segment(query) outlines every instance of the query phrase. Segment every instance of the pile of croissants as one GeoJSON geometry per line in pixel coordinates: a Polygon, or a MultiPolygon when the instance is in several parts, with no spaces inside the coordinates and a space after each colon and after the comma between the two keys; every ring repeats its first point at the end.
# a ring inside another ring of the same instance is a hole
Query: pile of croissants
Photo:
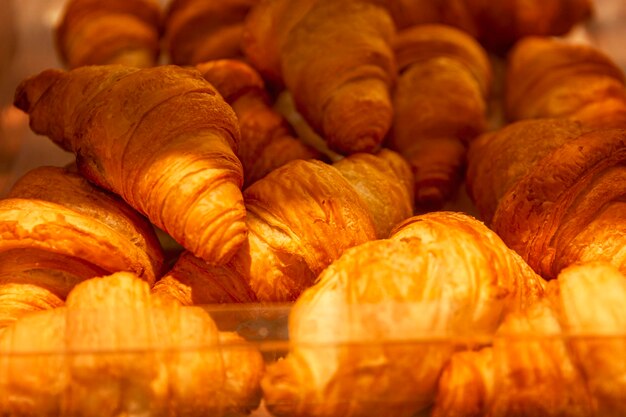
{"type": "Polygon", "coordinates": [[[16,89],[14,104],[29,115],[31,129],[77,157],[70,167],[39,167],[24,175],[0,203],[0,416],[247,416],[260,406],[276,417],[486,416],[608,417],[626,416],[626,78],[623,70],[597,48],[560,37],[593,15],[591,0],[172,0],[163,8],[157,0],[68,0],[55,32],[56,48],[67,69],[49,69],[24,80],[16,89]],[[269,361],[256,344],[233,332],[220,331],[203,304],[290,302],[288,353],[269,361]],[[465,189],[479,218],[448,208],[465,189]]]}

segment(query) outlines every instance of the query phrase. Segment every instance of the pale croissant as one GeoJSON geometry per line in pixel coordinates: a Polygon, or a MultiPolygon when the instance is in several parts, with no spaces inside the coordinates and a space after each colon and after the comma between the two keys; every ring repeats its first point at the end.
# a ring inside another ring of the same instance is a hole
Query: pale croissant
{"type": "Polygon", "coordinates": [[[501,417],[514,415],[521,417],[563,416],[582,417],[623,415],[626,410],[624,403],[626,367],[623,360],[626,354],[626,344],[623,339],[626,324],[623,300],[626,295],[626,277],[609,264],[591,263],[567,267],[548,287],[549,297],[526,311],[509,315],[493,340],[493,346],[474,352],[455,353],[440,380],[436,404],[432,413],[433,417],[456,416],[476,417],[480,416],[501,417]]]}
{"type": "Polygon", "coordinates": [[[288,356],[269,366],[262,383],[267,408],[276,416],[371,416],[392,415],[396,417],[411,416],[428,408],[434,400],[440,372],[456,348],[454,341],[463,336],[488,336],[495,330],[506,312],[526,308],[543,294],[544,282],[492,232],[477,220],[459,213],[437,212],[411,218],[399,226],[389,239],[377,240],[349,249],[320,275],[315,285],[304,292],[292,308],[289,320],[290,350],[288,356]]]}
{"type": "Polygon", "coordinates": [[[69,296],[65,307],[36,313],[23,318],[0,334],[0,414],[16,416],[39,415],[106,416],[137,415],[164,416],[226,416],[245,415],[258,406],[260,398],[259,381],[263,372],[262,356],[254,347],[235,335],[228,333],[220,334],[208,313],[198,307],[182,307],[175,303],[162,304],[151,298],[148,284],[129,273],[118,273],[107,277],[88,280],[76,286],[69,296]]]}

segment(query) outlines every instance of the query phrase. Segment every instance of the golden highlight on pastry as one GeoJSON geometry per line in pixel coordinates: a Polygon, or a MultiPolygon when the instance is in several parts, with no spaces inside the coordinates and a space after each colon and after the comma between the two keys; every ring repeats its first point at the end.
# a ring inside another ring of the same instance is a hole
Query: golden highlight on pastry
{"type": "Polygon", "coordinates": [[[509,55],[506,76],[506,91],[505,100],[507,116],[511,120],[535,118],[553,118],[562,117],[575,120],[590,128],[626,128],[626,78],[622,69],[605,54],[591,45],[575,44],[560,39],[532,37],[519,41],[509,55]]]}
{"type": "Polygon", "coordinates": [[[55,32],[56,46],[62,60],[70,68],[92,65],[121,64],[138,67],[150,67],[156,65],[160,49],[159,44],[162,14],[159,0],[68,0],[66,4],[59,24],[55,32]]]}
{"type": "Polygon", "coordinates": [[[70,290],[78,283],[89,278],[119,271],[128,271],[136,274],[148,283],[153,284],[162,274],[163,255],[151,224],[118,198],[93,186],[77,174],[56,167],[40,167],[29,172],[16,183],[5,199],[0,200],[0,328],[8,325],[20,317],[32,311],[51,309],[61,306],[70,290]]]}
{"type": "Polygon", "coordinates": [[[439,392],[432,413],[433,417],[462,416],[514,416],[527,417],[550,416],[620,416],[626,411],[624,404],[626,367],[621,359],[626,355],[626,344],[623,340],[623,330],[626,326],[623,300],[626,295],[626,277],[610,265],[603,263],[589,263],[567,267],[548,287],[548,298],[523,312],[516,312],[507,317],[497,333],[492,345],[479,351],[455,353],[439,381],[439,392]]]}
{"type": "Polygon", "coordinates": [[[371,241],[347,250],[320,275],[315,285],[304,292],[294,305],[289,317],[290,350],[287,357],[270,366],[262,382],[266,404],[272,414],[278,416],[411,416],[428,408],[434,400],[440,373],[455,349],[455,337],[489,335],[494,332],[506,312],[526,308],[543,295],[544,282],[492,232],[481,223],[465,214],[437,212],[411,218],[398,227],[389,239],[371,241]]]}
{"type": "Polygon", "coordinates": [[[466,147],[472,139],[487,129],[487,101],[492,81],[491,65],[486,53],[474,39],[460,30],[442,25],[419,25],[399,32],[393,43],[399,71],[398,82],[393,94],[394,120],[390,144],[407,158],[414,170],[416,205],[424,209],[438,209],[455,194],[464,174],[466,147]]]}
{"type": "Polygon", "coordinates": [[[10,415],[96,415],[100,416],[145,415],[225,416],[246,415],[258,406],[260,399],[259,381],[263,372],[263,361],[259,352],[236,335],[220,333],[208,313],[198,307],[182,307],[175,303],[164,304],[151,298],[148,285],[130,273],[118,273],[106,277],[87,280],[76,286],[69,296],[65,307],[36,313],[23,318],[0,334],[0,413],[10,415]]]}
{"type": "Polygon", "coordinates": [[[229,58],[243,58],[241,46],[244,21],[249,11],[260,0],[173,0],[168,3],[165,19],[164,41],[172,63],[179,65],[192,65],[211,60],[229,58]]]}
{"type": "Polygon", "coordinates": [[[626,129],[610,129],[585,132],[578,123],[563,119],[540,119],[516,122],[498,131],[485,134],[470,148],[467,180],[469,192],[484,218],[509,246],[520,254],[538,273],[547,278],[555,278],[563,267],[579,262],[601,260],[608,261],[626,273],[626,164],[626,129]]]}
{"type": "Polygon", "coordinates": [[[31,127],[34,132],[47,135],[62,148],[76,153],[79,172],[95,184],[116,193],[187,249],[210,263],[225,263],[246,239],[245,210],[240,189],[243,182],[242,166],[235,154],[240,137],[237,119],[232,109],[198,71],[171,66],[140,69],[119,66],[90,66],[69,71],[47,70],[22,82],[16,92],[15,105],[29,114],[31,127]]]}
{"type": "Polygon", "coordinates": [[[154,287],[153,291],[187,304],[258,301],[293,301],[307,288],[312,285],[317,275],[348,248],[373,239],[388,236],[392,226],[412,215],[412,196],[410,192],[410,170],[407,163],[397,154],[384,149],[378,155],[355,154],[332,166],[319,161],[292,160],[244,190],[249,233],[247,242],[228,264],[218,267],[212,267],[188,255],[183,255],[171,271],[154,287]]]}
{"type": "Polygon", "coordinates": [[[241,61],[223,59],[198,64],[196,68],[202,73],[204,78],[212,84],[233,109],[238,117],[241,133],[241,139],[237,154],[243,166],[244,172],[244,186],[249,185],[263,177],[268,173],[291,160],[320,158],[321,154],[294,137],[288,122],[277,112],[271,107],[269,95],[266,90],[262,78],[252,67],[241,61]]]}

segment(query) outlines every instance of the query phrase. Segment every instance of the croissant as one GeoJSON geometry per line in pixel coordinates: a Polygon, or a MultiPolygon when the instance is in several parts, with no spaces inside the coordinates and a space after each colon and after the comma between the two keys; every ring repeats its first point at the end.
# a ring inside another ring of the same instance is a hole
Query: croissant
{"type": "Polygon", "coordinates": [[[507,245],[518,252],[538,273],[547,278],[554,278],[565,266],[579,262],[604,259],[626,272],[626,203],[623,198],[626,193],[626,129],[610,129],[587,132],[576,122],[563,119],[539,119],[516,122],[498,131],[481,136],[470,148],[467,181],[469,193],[487,223],[500,235],[507,245]]]}
{"type": "Polygon", "coordinates": [[[352,153],[375,150],[391,127],[392,109],[389,91],[395,80],[395,64],[390,44],[394,31],[394,25],[386,10],[369,1],[325,1],[311,0],[297,1],[269,0],[262,2],[251,11],[244,30],[243,49],[251,63],[273,85],[285,85],[293,95],[296,106],[311,126],[325,139],[332,150],[342,153],[352,153]]]}
{"type": "Polygon", "coordinates": [[[510,53],[506,75],[506,91],[505,100],[507,117],[511,120],[534,118],[552,118],[563,117],[576,120],[591,128],[626,128],[626,79],[622,70],[604,53],[590,45],[574,44],[555,39],[532,37],[520,41],[510,53]]]}
{"type": "Polygon", "coordinates": [[[289,319],[290,349],[287,357],[269,366],[262,381],[265,401],[270,412],[277,416],[413,416],[429,407],[434,400],[439,374],[456,347],[454,340],[465,335],[488,335],[495,330],[505,312],[527,307],[543,294],[544,283],[517,255],[506,247],[498,237],[481,223],[467,215],[449,212],[435,212],[410,218],[397,227],[389,239],[371,241],[347,250],[319,276],[316,284],[304,292],[292,308],[289,319]]]}
{"type": "Polygon", "coordinates": [[[416,205],[428,209],[438,209],[453,196],[462,178],[467,144],[487,128],[487,98],[491,84],[492,72],[486,52],[468,35],[454,28],[441,25],[421,25],[399,32],[394,42],[394,49],[400,73],[393,97],[395,113],[390,144],[410,161],[415,177],[416,205]]]}
{"type": "Polygon", "coordinates": [[[121,200],[91,185],[79,175],[62,168],[40,167],[29,172],[17,181],[5,199],[0,201],[0,328],[8,325],[26,313],[61,306],[70,290],[80,281],[104,274],[119,271],[133,272],[151,285],[162,275],[163,254],[151,225],[121,200]]]}
{"type": "Polygon", "coordinates": [[[320,158],[320,153],[293,137],[288,123],[281,115],[270,107],[270,99],[262,79],[258,73],[248,65],[240,61],[223,59],[198,64],[196,68],[201,72],[206,80],[210,82],[233,108],[238,118],[241,132],[241,141],[237,154],[243,166],[244,172],[244,186],[249,185],[290,160],[320,158]]]}
{"type": "Polygon", "coordinates": [[[325,139],[331,149],[344,154],[372,151],[380,145],[391,126],[393,111],[389,92],[395,80],[396,71],[391,42],[395,30],[393,22],[385,9],[364,1],[318,1],[291,30],[281,49],[281,67],[286,87],[291,91],[297,108],[310,125],[325,139]]]}
{"type": "Polygon", "coordinates": [[[231,58],[242,58],[243,54],[240,47],[243,29],[243,23],[248,11],[260,0],[224,0],[214,1],[192,0],[173,0],[169,3],[165,18],[164,42],[167,46],[171,62],[178,65],[191,65],[216,59],[231,58]]]}
{"type": "Polygon", "coordinates": [[[195,307],[181,307],[175,303],[163,304],[151,298],[148,284],[129,273],[117,273],[103,278],[96,278],[79,283],[68,296],[66,307],[35,313],[20,320],[0,334],[0,412],[4,415],[20,416],[35,415],[117,416],[124,415],[149,415],[222,416],[245,415],[258,405],[260,398],[259,382],[265,365],[259,351],[232,333],[220,334],[210,316],[202,309],[195,307]]]}
{"type": "Polygon", "coordinates": [[[462,352],[454,354],[441,377],[435,406],[432,412],[432,417],[455,416],[582,416],[620,416],[625,412],[624,399],[626,385],[623,381],[626,368],[621,359],[626,353],[623,332],[626,327],[623,300],[626,295],[626,277],[610,265],[598,263],[569,266],[548,287],[549,300],[543,301],[525,311],[511,314],[501,326],[491,346],[475,352],[462,352]]]}
{"type": "Polygon", "coordinates": [[[153,292],[175,299],[184,304],[200,304],[230,302],[279,301],[294,301],[304,289],[312,285],[316,276],[348,248],[378,237],[386,236],[394,225],[412,214],[412,196],[410,192],[410,170],[406,161],[393,151],[383,150],[376,155],[355,154],[331,166],[319,161],[294,160],[273,171],[244,191],[249,232],[248,241],[226,266],[213,267],[185,253],[170,272],[154,286],[153,292]]]}
{"type": "Polygon", "coordinates": [[[528,36],[557,36],[565,34],[578,24],[591,17],[593,10],[592,0],[501,0],[496,3],[488,0],[377,0],[387,7],[399,29],[404,29],[410,26],[433,23],[440,23],[456,27],[471,35],[481,42],[487,49],[497,52],[504,52],[521,39],[528,36]]]}
{"type": "Polygon", "coordinates": [[[236,115],[211,85],[203,79],[199,72],[172,66],[138,69],[119,66],[91,66],[69,71],[47,70],[22,82],[16,92],[15,105],[30,115],[30,127],[37,133],[47,135],[63,148],[76,153],[79,172],[95,184],[121,195],[130,205],[149,218],[153,224],[165,231],[183,246],[208,262],[223,263],[232,256],[246,239],[245,210],[240,189],[243,179],[242,165],[235,155],[240,136],[236,115]]]}
{"type": "Polygon", "coordinates": [[[139,67],[148,67],[156,65],[159,52],[159,41],[161,29],[161,8],[158,0],[69,0],[66,5],[59,24],[55,32],[56,45],[61,59],[68,67],[73,68],[89,65],[122,64],[139,67]]]}

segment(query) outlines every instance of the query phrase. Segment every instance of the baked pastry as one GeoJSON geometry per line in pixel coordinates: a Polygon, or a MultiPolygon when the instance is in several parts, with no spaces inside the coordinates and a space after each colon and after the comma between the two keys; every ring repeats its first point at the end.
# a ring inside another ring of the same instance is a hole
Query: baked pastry
{"type": "Polygon", "coordinates": [[[245,210],[240,189],[243,181],[242,165],[235,155],[240,137],[238,122],[232,109],[198,71],[169,66],[141,69],[119,66],[89,66],[69,71],[47,70],[22,82],[16,91],[15,105],[30,115],[30,126],[35,133],[47,135],[62,148],[76,153],[79,173],[101,187],[116,193],[187,249],[210,263],[225,263],[246,239],[245,210]]]}
{"type": "Polygon", "coordinates": [[[148,283],[153,284],[162,274],[163,255],[152,226],[142,217],[120,199],[93,186],[77,174],[62,168],[42,167],[31,171],[18,180],[5,199],[0,200],[0,296],[0,328],[6,326],[27,313],[61,306],[70,290],[78,283],[89,278],[119,271],[133,272],[148,283]]]}
{"type": "Polygon", "coordinates": [[[294,160],[273,171],[244,191],[249,232],[248,241],[227,265],[216,268],[194,259],[188,255],[183,255],[171,271],[156,284],[153,291],[187,304],[264,301],[291,301],[296,299],[304,289],[312,285],[317,275],[348,248],[378,237],[387,236],[393,225],[412,215],[412,196],[410,192],[410,170],[407,163],[397,154],[384,149],[378,155],[356,154],[346,158],[332,166],[319,161],[294,160]]]}
{"type": "Polygon", "coordinates": [[[438,209],[455,194],[463,176],[466,148],[470,141],[487,129],[487,101],[492,81],[492,70],[487,54],[473,38],[457,29],[442,25],[432,25],[414,26],[399,32],[393,43],[399,71],[398,82],[393,94],[394,120],[390,144],[410,161],[415,177],[415,187],[416,205],[424,209],[438,209]]]}
{"type": "Polygon", "coordinates": [[[395,80],[396,70],[391,43],[395,30],[393,22],[385,9],[368,2],[358,1],[318,1],[289,33],[281,49],[281,68],[285,84],[292,94],[297,108],[310,125],[325,139],[331,149],[344,154],[373,151],[381,144],[391,125],[393,111],[390,96],[390,90],[395,80]]]}
{"type": "Polygon", "coordinates": [[[548,287],[549,300],[544,300],[526,311],[513,314],[506,318],[491,346],[478,351],[455,353],[440,380],[436,404],[432,413],[433,417],[453,416],[582,416],[617,416],[625,413],[624,398],[626,385],[623,381],[626,368],[621,360],[626,354],[626,348],[622,338],[626,325],[623,302],[626,292],[626,277],[609,264],[591,263],[568,267],[548,287]]]}
{"type": "Polygon", "coordinates": [[[262,382],[265,400],[269,411],[275,416],[412,416],[428,408],[434,401],[439,375],[463,336],[488,336],[496,329],[505,313],[532,305],[543,294],[544,282],[492,232],[478,221],[464,214],[447,212],[434,212],[412,218],[399,225],[389,239],[368,242],[348,250],[320,275],[315,285],[304,292],[292,308],[289,319],[290,348],[288,356],[269,366],[262,382]]]}
{"type": "Polygon", "coordinates": [[[35,313],[23,318],[0,334],[0,413],[17,416],[38,415],[116,416],[136,414],[151,415],[222,416],[245,415],[258,406],[260,399],[259,381],[263,371],[263,360],[257,349],[231,333],[221,334],[208,313],[198,307],[182,307],[175,303],[163,304],[151,298],[148,284],[129,273],[118,273],[85,281],[76,286],[69,295],[65,307],[35,313]]]}
{"type": "Polygon", "coordinates": [[[160,5],[158,0],[68,0],[66,4],[59,24],[55,32],[56,45],[61,59],[70,69],[87,65],[122,64],[139,67],[148,67],[156,65],[160,49],[159,44],[162,14],[160,5]]]}
{"type": "Polygon", "coordinates": [[[179,65],[193,65],[212,60],[228,58],[243,58],[241,44],[244,20],[249,11],[260,0],[172,0],[168,5],[165,17],[164,42],[169,53],[170,62],[179,65]]]}
{"type": "Polygon", "coordinates": [[[504,52],[517,41],[528,36],[557,36],[567,34],[572,28],[590,18],[593,11],[593,0],[501,0],[496,3],[488,0],[380,0],[390,11],[398,28],[402,29],[416,25],[430,23],[440,23],[456,27],[478,39],[487,49],[498,52],[504,52]]]}
{"type": "Polygon", "coordinates": [[[571,264],[595,260],[606,260],[626,273],[626,203],[623,198],[626,193],[626,129],[610,129],[587,132],[578,123],[564,119],[538,119],[513,123],[498,131],[486,134],[473,143],[470,149],[467,181],[469,193],[485,220],[511,248],[517,251],[538,273],[547,278],[555,278],[561,269],[571,264]]]}
{"type": "Polygon", "coordinates": [[[244,172],[244,186],[251,184],[273,170],[291,160],[321,158],[320,153],[294,137],[286,120],[270,106],[270,98],[263,81],[259,74],[251,67],[242,61],[223,59],[198,64],[196,67],[232,107],[238,117],[241,133],[241,140],[237,154],[243,166],[244,172]]]}
{"type": "Polygon", "coordinates": [[[332,150],[345,154],[374,151],[380,144],[391,126],[392,108],[389,91],[394,82],[396,70],[390,43],[395,31],[393,22],[385,9],[368,1],[297,1],[271,0],[261,3],[252,12],[246,24],[244,39],[244,50],[251,63],[274,84],[284,84],[292,94],[297,108],[310,125],[325,139],[332,150]]]}
{"type": "Polygon", "coordinates": [[[626,78],[622,69],[600,50],[590,45],[570,43],[559,39],[532,37],[521,40],[510,53],[507,64],[505,101],[507,117],[511,120],[534,118],[552,118],[563,117],[577,121],[591,128],[626,128],[626,78]]]}

